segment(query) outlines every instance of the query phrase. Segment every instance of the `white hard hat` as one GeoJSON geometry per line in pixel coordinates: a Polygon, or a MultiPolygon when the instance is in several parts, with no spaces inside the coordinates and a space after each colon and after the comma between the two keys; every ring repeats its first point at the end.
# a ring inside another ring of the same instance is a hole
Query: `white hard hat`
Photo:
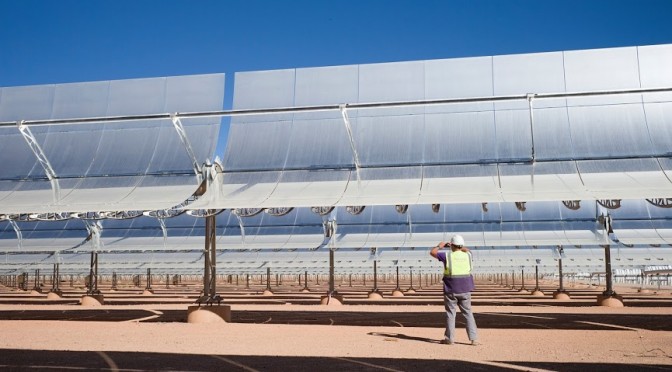
{"type": "Polygon", "coordinates": [[[453,245],[460,246],[464,246],[465,243],[463,237],[460,235],[454,235],[451,239],[451,244],[453,245]]]}

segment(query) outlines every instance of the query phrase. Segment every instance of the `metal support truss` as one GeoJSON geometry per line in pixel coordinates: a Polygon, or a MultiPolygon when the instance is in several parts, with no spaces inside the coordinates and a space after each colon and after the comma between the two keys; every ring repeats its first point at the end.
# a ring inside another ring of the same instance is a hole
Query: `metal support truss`
{"type": "Polygon", "coordinates": [[[100,290],[98,290],[97,282],[98,274],[98,252],[92,251],[91,254],[90,265],[90,269],[88,281],[87,286],[88,287],[87,291],[87,295],[92,296],[101,294],[100,290]]]}
{"type": "Polygon", "coordinates": [[[40,277],[40,270],[38,269],[35,270],[35,274],[33,290],[37,292],[42,292],[40,277]]]}
{"type": "Polygon", "coordinates": [[[51,293],[55,293],[56,294],[61,295],[62,293],[60,289],[60,268],[59,270],[60,264],[58,263],[54,263],[53,269],[52,280],[52,287],[50,291],[51,293]]]}
{"type": "Polygon", "coordinates": [[[373,292],[377,292],[379,291],[377,285],[378,284],[377,277],[378,279],[377,270],[377,261],[375,258],[373,262],[374,276],[373,280],[374,278],[373,292]]]}
{"type": "Polygon", "coordinates": [[[328,295],[333,295],[335,292],[335,283],[334,270],[335,266],[334,261],[334,251],[333,249],[329,249],[329,291],[328,295]]]}
{"type": "Polygon", "coordinates": [[[192,163],[193,170],[198,178],[199,183],[203,181],[203,173],[201,167],[197,158],[196,157],[188,137],[179,117],[178,118],[178,113],[172,113],[171,116],[171,120],[184,147],[192,163]]]}
{"type": "Polygon", "coordinates": [[[89,233],[93,247],[93,252],[97,252],[101,247],[101,242],[100,237],[103,229],[101,223],[97,221],[93,221],[83,220],[89,233]]]}
{"type": "Polygon", "coordinates": [[[221,296],[217,295],[216,290],[216,216],[213,214],[207,217],[206,216],[205,233],[205,247],[204,252],[205,260],[204,277],[203,275],[204,284],[203,295],[195,301],[200,305],[205,303],[210,305],[216,302],[219,306],[222,300],[221,296]]]}
{"type": "Polygon", "coordinates": [[[616,295],[616,293],[613,289],[612,276],[611,257],[610,252],[610,243],[603,246],[605,250],[605,274],[606,288],[602,295],[606,296],[611,297],[616,295]]]}
{"type": "Polygon", "coordinates": [[[399,282],[399,267],[397,264],[396,269],[396,286],[395,290],[400,291],[401,291],[400,285],[399,282]]]}
{"type": "Polygon", "coordinates": [[[602,245],[605,250],[605,274],[606,288],[602,295],[609,297],[612,297],[616,295],[616,293],[613,289],[612,276],[610,244],[609,234],[613,233],[612,226],[612,217],[608,214],[601,214],[598,219],[604,230],[604,233],[606,244],[602,245]]]}
{"type": "MultiPolygon", "coordinates": [[[[187,212],[186,208],[201,197],[206,192],[208,180],[211,180],[213,174],[211,165],[206,164],[206,166],[202,168],[201,176],[199,176],[199,186],[195,192],[187,199],[181,203],[168,209],[148,211],[141,212],[143,215],[160,219],[165,218],[170,218],[178,216],[187,212]]],[[[206,217],[207,215],[216,214],[214,210],[207,210],[196,217],[206,217]]],[[[221,209],[220,211],[216,213],[221,213],[221,209]]]]}
{"type": "Polygon", "coordinates": [[[143,215],[143,211],[109,211],[107,212],[100,212],[108,219],[114,219],[118,220],[131,219],[136,218],[143,215]]]}
{"type": "Polygon", "coordinates": [[[558,292],[566,292],[564,288],[563,281],[563,272],[562,259],[561,257],[558,261],[559,281],[559,285],[558,292]]]}
{"type": "Polygon", "coordinates": [[[146,285],[145,290],[148,291],[152,291],[152,279],[151,268],[147,268],[146,281],[146,285]]]}
{"type": "Polygon", "coordinates": [[[87,295],[92,296],[101,294],[97,287],[98,269],[98,251],[101,247],[101,242],[100,237],[102,230],[102,225],[97,221],[83,220],[89,233],[90,239],[93,247],[91,253],[90,270],[89,274],[87,295]]]}
{"type": "Polygon", "coordinates": [[[308,272],[306,269],[304,272],[304,286],[302,290],[307,292],[308,290],[309,292],[308,281],[308,272]]]}
{"type": "Polygon", "coordinates": [[[26,122],[23,120],[16,122],[17,127],[40,164],[44,170],[51,184],[53,192],[53,199],[56,204],[60,199],[60,188],[57,176],[44,152],[28,126],[24,124],[26,122]]]}

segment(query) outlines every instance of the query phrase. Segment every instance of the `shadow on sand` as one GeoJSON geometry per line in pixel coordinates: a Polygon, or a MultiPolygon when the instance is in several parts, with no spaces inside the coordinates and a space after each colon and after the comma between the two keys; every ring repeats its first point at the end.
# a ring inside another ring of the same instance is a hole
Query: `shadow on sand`
{"type": "Polygon", "coordinates": [[[93,352],[30,350],[0,349],[0,369],[11,371],[70,371],[74,370],[97,371],[164,371],[169,370],[192,371],[314,371],[328,372],[353,371],[422,371],[465,370],[494,371],[508,371],[535,368],[559,371],[604,371],[625,370],[634,372],[672,370],[671,365],[646,365],[636,364],[523,362],[496,361],[483,363],[453,360],[332,357],[293,357],[271,356],[213,355],[176,354],[135,352],[119,352],[103,351],[93,352]]]}

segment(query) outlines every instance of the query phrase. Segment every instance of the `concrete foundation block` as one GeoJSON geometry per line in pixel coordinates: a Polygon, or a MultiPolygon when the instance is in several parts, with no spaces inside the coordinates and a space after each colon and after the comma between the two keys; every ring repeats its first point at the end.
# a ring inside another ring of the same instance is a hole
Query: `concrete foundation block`
{"type": "Polygon", "coordinates": [[[383,299],[383,295],[379,292],[377,291],[373,291],[368,294],[368,299],[378,300],[383,299]]]}
{"type": "Polygon", "coordinates": [[[568,292],[564,291],[557,291],[553,293],[553,297],[555,300],[559,300],[563,301],[566,300],[570,300],[571,298],[568,292]]]}
{"type": "Polygon", "coordinates": [[[104,304],[104,296],[101,294],[97,295],[84,295],[80,300],[80,305],[83,306],[100,306],[104,304]]]}
{"type": "Polygon", "coordinates": [[[602,295],[598,295],[597,299],[597,303],[599,306],[612,307],[624,307],[623,300],[622,296],[617,295],[607,296],[602,295]]]}
{"type": "Polygon", "coordinates": [[[320,301],[321,305],[337,306],[343,304],[343,296],[339,295],[334,295],[330,296],[322,296],[320,301]]]}
{"type": "Polygon", "coordinates": [[[47,295],[47,299],[52,300],[57,300],[62,299],[62,294],[59,292],[49,292],[47,295]]]}
{"type": "Polygon", "coordinates": [[[188,306],[187,323],[222,323],[231,322],[231,307],[228,305],[214,305],[210,306],[188,306]]]}
{"type": "Polygon", "coordinates": [[[403,297],[404,295],[404,293],[402,291],[398,290],[395,289],[392,293],[392,296],[395,297],[403,297]]]}

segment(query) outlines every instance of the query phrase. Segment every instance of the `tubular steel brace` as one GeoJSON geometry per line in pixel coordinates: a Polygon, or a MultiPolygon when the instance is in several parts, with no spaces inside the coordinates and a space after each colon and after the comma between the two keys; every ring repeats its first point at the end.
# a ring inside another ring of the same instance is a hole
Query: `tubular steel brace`
{"type": "Polygon", "coordinates": [[[60,187],[57,176],[44,152],[28,126],[26,125],[24,120],[15,122],[19,131],[36,157],[38,161],[44,170],[51,184],[53,192],[53,198],[55,203],[60,200],[60,187]]]}
{"type": "Polygon", "coordinates": [[[188,137],[179,117],[178,118],[178,113],[172,113],[171,116],[171,120],[184,147],[187,153],[191,160],[193,169],[198,179],[199,185],[203,179],[203,172],[201,171],[201,167],[197,158],[196,157],[188,137]]]}

